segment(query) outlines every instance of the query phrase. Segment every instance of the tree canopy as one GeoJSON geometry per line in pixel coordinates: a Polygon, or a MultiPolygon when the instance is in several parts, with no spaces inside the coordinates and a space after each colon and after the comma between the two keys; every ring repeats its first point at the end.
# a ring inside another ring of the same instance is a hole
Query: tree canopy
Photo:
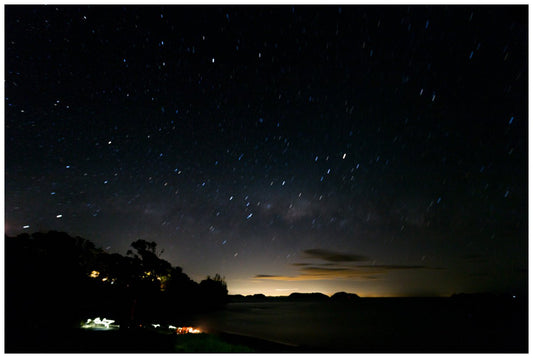
{"type": "Polygon", "coordinates": [[[60,317],[64,326],[77,326],[81,320],[98,315],[113,317],[125,328],[156,320],[163,322],[183,319],[192,313],[221,307],[227,302],[228,290],[224,280],[218,273],[198,283],[189,278],[179,266],[174,266],[160,257],[164,250],[158,250],[156,243],[143,240],[135,240],[125,256],[115,253],[108,253],[94,245],[91,241],[78,237],[72,237],[65,233],[52,231],[47,233],[22,234],[16,237],[6,237],[5,289],[6,307],[6,324],[21,329],[43,327],[60,317]]]}

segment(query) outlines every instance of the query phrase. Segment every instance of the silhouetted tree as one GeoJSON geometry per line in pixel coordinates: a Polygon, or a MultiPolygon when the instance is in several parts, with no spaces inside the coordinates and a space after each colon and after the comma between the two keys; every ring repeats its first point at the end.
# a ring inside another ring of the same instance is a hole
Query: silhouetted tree
{"type": "Polygon", "coordinates": [[[152,282],[161,281],[164,276],[166,280],[168,276],[172,272],[172,267],[170,263],[160,258],[162,251],[158,254],[156,252],[157,243],[153,242],[149,242],[142,239],[132,242],[131,246],[136,250],[137,254],[135,254],[130,250],[128,251],[127,255],[133,255],[134,259],[140,260],[140,264],[144,270],[144,278],[152,282]]]}
{"type": "Polygon", "coordinates": [[[218,273],[212,278],[209,276],[204,280],[200,282],[199,287],[201,299],[206,308],[216,308],[220,307],[224,305],[228,302],[228,292],[226,283],[224,279],[218,273]]]}

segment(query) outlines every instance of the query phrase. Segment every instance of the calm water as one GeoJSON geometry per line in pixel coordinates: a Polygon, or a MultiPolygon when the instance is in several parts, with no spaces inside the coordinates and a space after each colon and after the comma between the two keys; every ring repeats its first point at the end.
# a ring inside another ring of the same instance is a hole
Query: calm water
{"type": "Polygon", "coordinates": [[[362,299],[352,304],[328,302],[276,302],[254,303],[229,303],[226,310],[199,317],[195,323],[208,332],[227,332],[250,336],[318,350],[355,352],[362,351],[399,351],[449,352],[463,351],[467,352],[520,351],[527,349],[527,315],[518,305],[510,303],[503,304],[455,303],[448,299],[362,299]]]}

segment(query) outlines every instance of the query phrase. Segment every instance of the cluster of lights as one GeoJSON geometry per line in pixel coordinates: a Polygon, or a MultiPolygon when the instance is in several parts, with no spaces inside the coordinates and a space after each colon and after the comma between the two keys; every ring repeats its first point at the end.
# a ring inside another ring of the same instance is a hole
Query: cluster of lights
{"type": "MultiPolygon", "coordinates": [[[[94,319],[89,319],[84,323],[82,324],[82,328],[87,329],[116,329],[120,327],[119,325],[113,324],[116,321],[110,319],[98,317],[94,319]]],[[[197,334],[202,333],[200,329],[192,327],[177,327],[173,325],[169,325],[168,328],[169,330],[174,331],[178,334],[197,334]]],[[[162,325],[155,323],[151,325],[155,328],[160,328],[162,325]]]]}
{"type": "Polygon", "coordinates": [[[82,326],[82,328],[91,329],[114,329],[119,328],[119,325],[114,325],[115,320],[105,319],[107,318],[100,319],[100,317],[98,317],[93,320],[91,319],[87,319],[87,320],[82,326]]]}
{"type": "MultiPolygon", "coordinates": [[[[202,333],[200,329],[192,327],[179,327],[172,325],[168,325],[168,329],[172,331],[176,331],[177,334],[195,334],[202,333]]],[[[156,328],[160,328],[161,326],[162,325],[155,323],[157,324],[152,324],[152,327],[156,328]]]]}
{"type": "MultiPolygon", "coordinates": [[[[151,278],[152,280],[157,279],[160,283],[160,287],[161,291],[164,291],[167,282],[169,278],[169,276],[158,276],[149,271],[146,271],[141,277],[142,279],[151,278]]],[[[101,277],[101,273],[100,272],[96,270],[92,270],[90,274],[89,273],[89,277],[94,278],[100,278],[102,282],[108,282],[112,284],[114,284],[116,280],[115,278],[103,277],[101,277]]]]}
{"type": "MultiPolygon", "coordinates": [[[[93,270],[89,275],[89,277],[94,278],[98,278],[100,276],[100,272],[99,271],[93,270]]],[[[109,281],[112,285],[113,284],[115,283],[115,279],[109,279],[108,277],[104,277],[100,280],[103,282],[109,281]]]]}
{"type": "Polygon", "coordinates": [[[178,335],[179,334],[197,334],[202,332],[199,329],[191,327],[177,327],[176,331],[178,335]]]}

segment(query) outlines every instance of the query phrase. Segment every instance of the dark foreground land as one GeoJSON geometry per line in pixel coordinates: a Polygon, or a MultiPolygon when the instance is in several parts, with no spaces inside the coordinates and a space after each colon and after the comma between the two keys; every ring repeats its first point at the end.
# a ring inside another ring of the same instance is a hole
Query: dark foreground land
{"type": "Polygon", "coordinates": [[[225,333],[209,334],[195,334],[177,335],[144,329],[121,331],[123,330],[93,331],[79,329],[68,331],[51,331],[38,334],[28,334],[21,336],[19,342],[11,342],[6,345],[6,353],[254,353],[258,352],[286,353],[297,352],[296,347],[251,337],[242,336],[225,333]]]}
{"type": "Polygon", "coordinates": [[[6,337],[6,352],[73,353],[161,353],[184,352],[194,353],[239,352],[300,353],[308,352],[325,353],[528,353],[528,327],[527,300],[516,298],[496,298],[370,299],[363,298],[350,302],[289,302],[232,302],[224,309],[198,317],[196,321],[208,334],[178,335],[155,329],[138,329],[105,331],[91,331],[80,329],[63,330],[54,328],[52,324],[48,330],[18,333],[7,328],[6,337]]]}

